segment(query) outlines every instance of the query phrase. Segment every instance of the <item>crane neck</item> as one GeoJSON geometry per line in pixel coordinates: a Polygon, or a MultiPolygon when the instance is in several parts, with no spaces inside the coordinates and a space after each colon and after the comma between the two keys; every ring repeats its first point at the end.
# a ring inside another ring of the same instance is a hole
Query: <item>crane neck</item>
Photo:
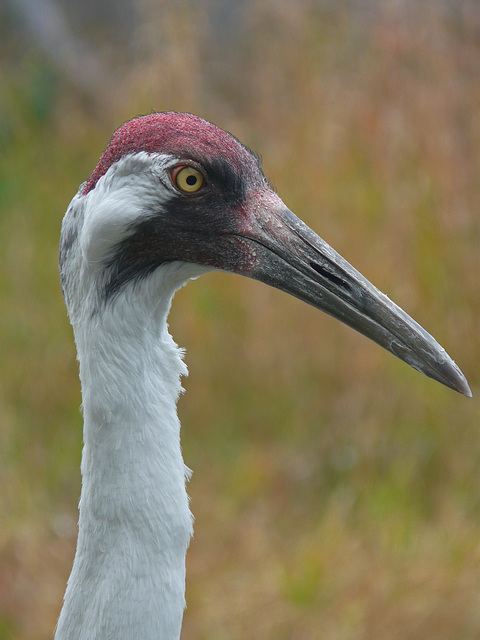
{"type": "Polygon", "coordinates": [[[180,376],[188,373],[180,351],[168,333],[166,319],[175,288],[164,289],[156,300],[152,296],[152,281],[131,287],[92,319],[74,325],[82,387],[84,422],[84,446],[81,465],[82,485],[79,509],[79,530],[76,554],[57,629],[56,639],[98,640],[110,637],[120,640],[175,640],[179,639],[185,601],[185,557],[192,531],[192,520],[184,481],[189,472],[183,462],[180,445],[180,426],[176,411],[176,403],[181,390],[180,376]]]}

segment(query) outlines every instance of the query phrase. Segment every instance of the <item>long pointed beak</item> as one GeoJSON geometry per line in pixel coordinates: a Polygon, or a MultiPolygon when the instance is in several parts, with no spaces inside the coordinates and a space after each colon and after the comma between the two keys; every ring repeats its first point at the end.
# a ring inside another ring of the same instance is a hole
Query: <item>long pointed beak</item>
{"type": "Polygon", "coordinates": [[[331,315],[368,337],[415,369],[468,397],[472,395],[466,379],[456,364],[430,334],[365,278],[333,249],[289,210],[273,192],[265,192],[251,201],[254,205],[246,212],[243,227],[237,237],[248,257],[237,271],[284,291],[331,315]]]}

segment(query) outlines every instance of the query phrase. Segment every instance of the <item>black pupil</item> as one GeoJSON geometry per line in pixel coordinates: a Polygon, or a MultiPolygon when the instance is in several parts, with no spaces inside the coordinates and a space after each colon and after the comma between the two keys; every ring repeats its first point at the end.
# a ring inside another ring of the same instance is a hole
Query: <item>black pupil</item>
{"type": "Polygon", "coordinates": [[[193,186],[195,185],[197,181],[197,177],[194,175],[190,175],[186,178],[186,182],[189,186],[193,186]]]}

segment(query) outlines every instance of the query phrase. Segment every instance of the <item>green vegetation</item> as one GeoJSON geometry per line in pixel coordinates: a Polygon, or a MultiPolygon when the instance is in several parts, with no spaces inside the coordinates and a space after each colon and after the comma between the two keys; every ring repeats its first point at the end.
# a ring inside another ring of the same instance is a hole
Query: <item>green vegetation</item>
{"type": "Polygon", "coordinates": [[[204,276],[177,294],[170,318],[171,335],[186,349],[190,373],[180,403],[185,461],[195,471],[189,487],[197,529],[188,557],[187,608],[183,637],[187,640],[250,638],[346,640],[401,639],[471,640],[480,637],[480,434],[479,430],[480,116],[480,59],[478,23],[425,6],[393,16],[380,10],[363,21],[341,9],[323,11],[285,5],[252,8],[248,34],[221,74],[204,52],[209,39],[202,10],[180,2],[175,17],[170,4],[161,2],[145,23],[141,50],[117,76],[116,90],[92,107],[58,79],[47,63],[27,49],[18,59],[0,58],[0,353],[0,640],[43,640],[52,636],[75,546],[82,422],[75,350],[57,278],[57,245],[62,215],[81,181],[87,178],[114,128],[125,119],[154,108],[194,111],[231,131],[261,154],[265,171],[289,206],[359,269],[434,334],[460,364],[475,394],[470,401],[419,375],[370,342],[314,310],[265,286],[220,273],[204,276]]]}

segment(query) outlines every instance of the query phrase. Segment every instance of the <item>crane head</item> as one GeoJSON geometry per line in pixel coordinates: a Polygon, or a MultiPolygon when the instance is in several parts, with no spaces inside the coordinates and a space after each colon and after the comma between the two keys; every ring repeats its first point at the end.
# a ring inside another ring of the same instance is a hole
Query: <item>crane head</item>
{"type": "Polygon", "coordinates": [[[250,277],[282,290],[333,316],[370,338],[420,372],[467,396],[471,395],[467,381],[458,367],[433,337],[366,279],[321,238],[290,211],[269,185],[262,172],[257,156],[230,134],[194,115],[166,112],[136,118],[126,123],[116,131],[91,176],[82,186],[69,207],[63,223],[60,256],[62,284],[67,306],[72,307],[72,270],[90,274],[96,297],[104,305],[114,305],[117,298],[167,265],[179,263],[199,266],[188,274],[195,275],[209,269],[217,269],[250,277]]]}

